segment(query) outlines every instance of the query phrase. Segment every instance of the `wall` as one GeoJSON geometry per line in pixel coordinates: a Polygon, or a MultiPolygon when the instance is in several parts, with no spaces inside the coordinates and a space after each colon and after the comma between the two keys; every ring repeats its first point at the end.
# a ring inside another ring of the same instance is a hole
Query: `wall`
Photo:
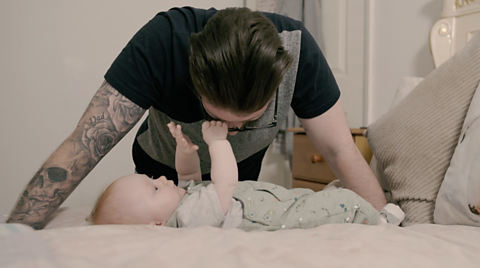
{"type": "MultiPolygon", "coordinates": [[[[46,159],[73,130],[91,98],[103,81],[103,76],[111,63],[134,33],[157,13],[175,6],[183,6],[188,5],[206,8],[212,7],[243,6],[243,0],[204,0],[200,1],[186,0],[167,1],[155,0],[75,0],[71,1],[59,0],[1,0],[0,5],[0,129],[0,215],[9,213],[23,189],[46,159]]],[[[77,188],[63,205],[70,206],[92,205],[99,193],[115,178],[133,171],[133,164],[131,158],[131,145],[135,128],[102,161],[77,188]]]]}
{"type": "Polygon", "coordinates": [[[425,77],[434,69],[434,65],[429,46],[429,35],[430,29],[439,18],[442,10],[443,1],[437,0],[369,0],[369,39],[367,75],[368,105],[368,123],[372,123],[382,115],[387,112],[393,100],[397,85],[403,76],[425,77]]]}

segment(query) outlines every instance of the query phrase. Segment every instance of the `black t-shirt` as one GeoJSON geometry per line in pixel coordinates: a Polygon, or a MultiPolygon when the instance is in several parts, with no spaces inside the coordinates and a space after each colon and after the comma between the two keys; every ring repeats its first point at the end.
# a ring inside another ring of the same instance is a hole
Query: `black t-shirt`
{"type": "MultiPolygon", "coordinates": [[[[137,139],[134,145],[134,158],[138,171],[154,177],[158,173],[168,173],[159,170],[168,167],[174,170],[174,141],[166,128],[167,121],[173,121],[182,125],[184,132],[191,137],[193,142],[200,146],[199,153],[201,160],[203,174],[208,174],[210,162],[206,146],[198,133],[203,117],[199,100],[193,92],[193,86],[189,72],[189,36],[202,30],[209,18],[218,11],[212,8],[207,10],[185,7],[183,8],[174,8],[166,12],[160,12],[137,32],[122,51],[105,75],[105,79],[118,91],[132,101],[145,109],[150,109],[149,117],[137,134],[137,139]],[[152,163],[159,163],[155,168],[152,163]]],[[[279,117],[279,126],[267,132],[256,131],[229,136],[240,169],[245,169],[251,165],[256,172],[245,175],[254,177],[240,179],[256,179],[265,150],[274,137],[286,116],[287,111],[290,105],[299,118],[312,118],[322,114],[333,106],[339,98],[340,92],[330,69],[316,42],[300,22],[287,17],[271,13],[263,13],[277,28],[285,47],[296,59],[280,86],[279,117]],[[264,139],[254,144],[246,141],[257,140],[257,136],[264,139]],[[249,150],[244,150],[244,146],[250,146],[249,150]],[[241,162],[249,164],[241,167],[241,162]]]]}

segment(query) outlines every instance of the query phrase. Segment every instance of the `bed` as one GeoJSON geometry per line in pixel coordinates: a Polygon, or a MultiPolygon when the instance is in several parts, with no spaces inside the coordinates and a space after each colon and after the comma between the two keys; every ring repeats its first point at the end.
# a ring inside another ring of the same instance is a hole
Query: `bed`
{"type": "MultiPolygon", "coordinates": [[[[82,226],[48,229],[40,231],[35,231],[22,225],[0,226],[0,267],[360,267],[477,267],[480,262],[479,250],[480,228],[468,226],[452,226],[419,224],[403,228],[390,225],[371,226],[340,224],[326,225],[318,228],[305,230],[288,230],[277,232],[255,232],[249,233],[235,229],[223,230],[210,227],[187,229],[171,229],[152,226],[82,226]]],[[[88,211],[62,211],[83,216],[88,211]]]]}
{"type": "Polygon", "coordinates": [[[385,225],[369,226],[350,224],[330,224],[307,230],[294,229],[275,232],[246,232],[235,229],[225,230],[208,227],[185,229],[174,229],[160,226],[126,225],[92,226],[87,220],[90,208],[61,208],[55,212],[43,230],[37,231],[20,224],[0,224],[0,267],[295,267],[470,267],[480,267],[480,169],[477,164],[480,159],[480,121],[480,93],[476,94],[480,79],[480,35],[474,35],[479,29],[467,25],[480,26],[480,3],[472,0],[445,1],[441,20],[432,27],[431,38],[432,52],[437,68],[425,78],[406,78],[399,86],[396,97],[389,112],[369,126],[365,134],[373,152],[372,167],[390,201],[399,204],[407,214],[402,226],[385,225]]]}

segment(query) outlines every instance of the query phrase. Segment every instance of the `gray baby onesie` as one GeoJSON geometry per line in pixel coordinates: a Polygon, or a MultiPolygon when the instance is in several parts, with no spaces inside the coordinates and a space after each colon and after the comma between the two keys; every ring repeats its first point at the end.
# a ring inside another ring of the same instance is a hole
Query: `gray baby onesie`
{"type": "Polygon", "coordinates": [[[375,208],[351,190],[345,189],[340,189],[316,192],[309,189],[288,189],[271,183],[252,181],[242,181],[237,184],[228,212],[223,215],[215,188],[210,181],[197,183],[191,182],[182,182],[187,192],[176,211],[167,222],[167,226],[174,227],[186,227],[211,226],[223,228],[239,228],[247,231],[260,230],[272,231],[276,230],[298,228],[310,228],[329,223],[355,223],[376,225],[380,216],[375,208]]]}

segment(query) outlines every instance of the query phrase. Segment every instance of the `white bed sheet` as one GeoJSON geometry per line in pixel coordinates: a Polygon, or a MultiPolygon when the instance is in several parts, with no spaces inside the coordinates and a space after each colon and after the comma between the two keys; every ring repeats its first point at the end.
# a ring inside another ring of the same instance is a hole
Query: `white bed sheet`
{"type": "Polygon", "coordinates": [[[35,231],[27,226],[16,224],[0,224],[0,267],[360,267],[438,267],[445,268],[460,267],[464,268],[480,267],[480,228],[466,226],[416,225],[403,228],[390,225],[368,226],[349,224],[338,224],[326,225],[307,230],[289,230],[274,232],[246,232],[236,229],[226,230],[208,227],[185,229],[176,229],[154,226],[92,226],[84,223],[85,213],[77,210],[63,210],[54,221],[57,225],[50,225],[48,230],[35,231]],[[75,225],[72,227],[61,227],[66,225],[75,225]]]}

